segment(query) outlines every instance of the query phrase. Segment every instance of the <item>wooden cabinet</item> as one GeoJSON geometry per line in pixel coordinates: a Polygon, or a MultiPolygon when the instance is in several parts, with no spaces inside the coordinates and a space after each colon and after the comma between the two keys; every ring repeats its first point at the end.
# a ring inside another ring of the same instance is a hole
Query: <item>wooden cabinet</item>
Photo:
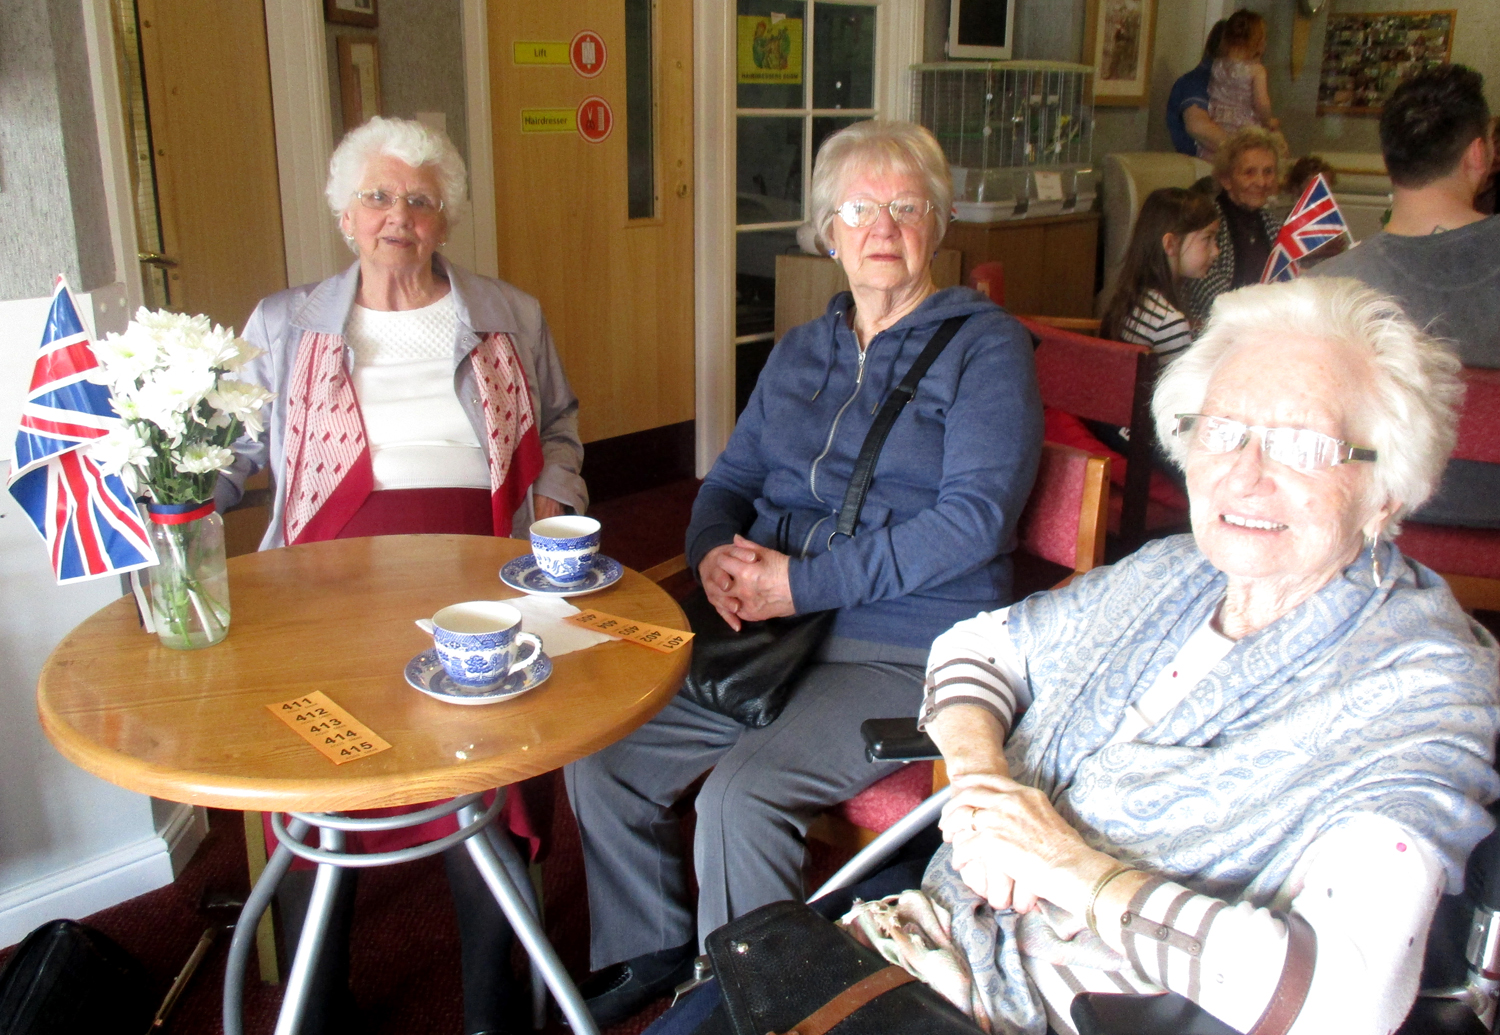
{"type": "Polygon", "coordinates": [[[998,261],[1004,264],[1006,309],[1019,314],[1082,317],[1093,316],[1096,279],[1099,213],[1090,212],[989,223],[950,222],[942,247],[962,252],[962,279],[966,283],[971,269],[984,262],[998,261]]]}

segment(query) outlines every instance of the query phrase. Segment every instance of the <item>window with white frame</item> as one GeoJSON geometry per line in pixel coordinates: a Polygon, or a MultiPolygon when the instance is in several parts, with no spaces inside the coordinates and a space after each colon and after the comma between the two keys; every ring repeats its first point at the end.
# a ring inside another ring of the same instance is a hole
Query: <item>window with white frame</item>
{"type": "Polygon", "coordinates": [[[795,230],[806,218],[813,163],[818,147],[831,134],[853,122],[881,116],[877,63],[881,0],[738,0],[736,63],[736,304],[735,323],[737,412],[742,408],[773,343],[776,255],[798,250],[795,230]]]}

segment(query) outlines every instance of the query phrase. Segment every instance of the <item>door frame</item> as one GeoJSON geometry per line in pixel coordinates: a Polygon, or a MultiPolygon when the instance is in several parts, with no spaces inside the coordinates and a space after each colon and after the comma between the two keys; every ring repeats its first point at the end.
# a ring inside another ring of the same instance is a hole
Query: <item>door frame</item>
{"type": "MultiPolygon", "coordinates": [[[[727,442],[735,422],[735,362],[734,345],[736,157],[735,153],[736,91],[731,70],[735,68],[737,4],[719,0],[694,0],[694,83],[695,219],[694,224],[696,422],[695,427],[695,464],[697,477],[704,477],[727,442]]],[[[906,119],[910,103],[910,66],[921,61],[924,37],[924,8],[922,0],[879,0],[876,64],[876,107],[890,119],[906,119]]]]}

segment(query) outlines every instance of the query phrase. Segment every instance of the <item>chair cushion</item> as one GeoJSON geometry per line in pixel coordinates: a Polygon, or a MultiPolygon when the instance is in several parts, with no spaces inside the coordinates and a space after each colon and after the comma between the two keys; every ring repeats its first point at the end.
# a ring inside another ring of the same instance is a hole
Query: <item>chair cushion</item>
{"type": "Polygon", "coordinates": [[[832,810],[856,826],[880,833],[886,830],[932,794],[933,767],[931,761],[906,764],[900,769],[876,782],[854,797],[832,810]]]}
{"type": "Polygon", "coordinates": [[[1487,578],[1500,578],[1500,530],[1476,529],[1431,525],[1407,521],[1396,541],[1402,552],[1441,573],[1487,578]]]}
{"type": "MultiPolygon", "coordinates": [[[[1111,459],[1110,480],[1113,485],[1124,488],[1128,462],[1124,456],[1102,443],[1077,416],[1044,405],[1044,440],[1074,447],[1098,456],[1107,456],[1111,459]]],[[[1152,470],[1149,487],[1148,497],[1167,511],[1186,511],[1189,504],[1184,494],[1159,471],[1152,470]]]]}

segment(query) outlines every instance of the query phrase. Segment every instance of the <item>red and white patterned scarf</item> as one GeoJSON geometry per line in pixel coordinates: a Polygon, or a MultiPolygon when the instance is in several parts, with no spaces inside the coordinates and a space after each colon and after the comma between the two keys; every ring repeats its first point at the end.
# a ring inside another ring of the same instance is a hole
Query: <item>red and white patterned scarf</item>
{"type": "MultiPolygon", "coordinates": [[[[370,451],[354,387],[344,364],[344,338],[340,335],[305,331],[286,396],[284,541],[289,545],[332,539],[361,507],[374,488],[370,451]]],[[[495,535],[509,536],[512,517],[543,467],[543,454],[524,371],[509,334],[494,333],[485,335],[470,354],[483,405],[487,436],[485,444],[490,477],[495,535]]]]}

